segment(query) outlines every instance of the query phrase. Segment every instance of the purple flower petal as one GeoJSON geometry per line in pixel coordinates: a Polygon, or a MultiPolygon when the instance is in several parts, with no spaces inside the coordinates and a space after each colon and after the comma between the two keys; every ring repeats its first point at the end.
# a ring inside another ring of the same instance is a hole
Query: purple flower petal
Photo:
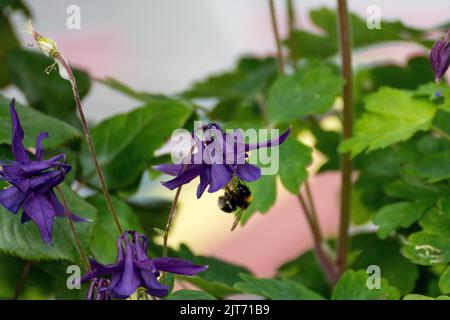
{"type": "Polygon", "coordinates": [[[27,197],[28,195],[25,193],[21,192],[18,188],[14,186],[13,186],[8,187],[8,188],[0,190],[0,203],[7,209],[11,212],[15,214],[17,214],[18,211],[27,197]]]}
{"type": "Polygon", "coordinates": [[[450,66],[450,45],[449,41],[450,33],[450,28],[446,34],[444,39],[436,42],[431,50],[429,58],[432,66],[433,71],[435,75],[435,79],[436,83],[439,83],[441,79],[450,66]]]}
{"type": "Polygon", "coordinates": [[[120,273],[117,272],[113,274],[111,281],[111,291],[115,297],[120,298],[124,298],[128,297],[137,290],[141,283],[139,271],[135,265],[133,259],[133,253],[131,244],[127,233],[125,232],[124,242],[125,244],[125,257],[123,265],[123,268],[120,273]]]}
{"type": "Polygon", "coordinates": [[[212,166],[211,164],[211,177],[210,186],[208,190],[209,194],[217,191],[221,189],[231,180],[232,176],[232,172],[228,169],[226,165],[217,164],[213,164],[212,166]]]}
{"type": "Polygon", "coordinates": [[[200,175],[200,183],[197,188],[197,192],[196,194],[197,198],[200,198],[206,189],[209,183],[210,183],[211,175],[211,169],[208,167],[206,167],[202,172],[200,175]]]}
{"type": "Polygon", "coordinates": [[[33,221],[38,227],[42,238],[44,242],[49,246],[52,242],[52,227],[54,219],[55,213],[53,208],[44,196],[37,194],[31,196],[25,201],[24,206],[24,211],[33,221]]]}
{"type": "MultiPolygon", "coordinates": [[[[59,201],[54,191],[52,190],[46,194],[47,199],[51,204],[53,207],[55,211],[56,216],[61,217],[66,217],[65,209],[64,207],[59,201]]],[[[75,222],[86,222],[89,220],[87,219],[86,219],[69,212],[72,220],[75,222]]]]}
{"type": "Polygon", "coordinates": [[[43,143],[43,140],[49,137],[49,134],[46,132],[41,132],[38,136],[36,140],[35,149],[36,149],[35,156],[36,160],[41,160],[44,154],[44,151],[42,143],[43,143]]]}
{"type": "Polygon", "coordinates": [[[286,140],[290,133],[291,129],[291,127],[289,127],[283,134],[278,137],[262,143],[248,144],[247,143],[245,150],[247,151],[245,152],[259,149],[267,147],[273,147],[278,145],[282,143],[286,140]]]}
{"type": "Polygon", "coordinates": [[[159,165],[153,166],[153,169],[172,176],[176,176],[180,174],[183,169],[184,164],[163,164],[159,165]]]}
{"type": "Polygon", "coordinates": [[[246,163],[248,164],[238,165],[236,167],[236,175],[242,180],[250,182],[259,179],[261,175],[261,170],[259,167],[246,163]]]}
{"type": "Polygon", "coordinates": [[[187,260],[182,259],[165,257],[166,258],[158,258],[152,259],[153,264],[157,270],[182,275],[192,276],[198,274],[196,273],[202,272],[208,269],[208,266],[196,265],[191,262],[187,260]]]}
{"type": "Polygon", "coordinates": [[[10,112],[12,124],[12,152],[16,160],[21,163],[28,163],[30,160],[27,152],[25,148],[22,143],[24,136],[24,132],[19,119],[17,112],[15,108],[15,99],[13,99],[10,104],[10,112]]]}
{"type": "Polygon", "coordinates": [[[143,283],[149,294],[156,297],[163,297],[167,295],[168,293],[168,286],[163,285],[159,283],[155,275],[152,271],[142,270],[141,273],[141,278],[142,276],[143,283]]]}
{"type": "Polygon", "coordinates": [[[201,174],[201,173],[204,169],[205,168],[201,165],[189,165],[187,169],[182,173],[175,178],[171,180],[162,183],[162,186],[163,185],[169,189],[172,190],[181,186],[188,183],[201,174]]]}

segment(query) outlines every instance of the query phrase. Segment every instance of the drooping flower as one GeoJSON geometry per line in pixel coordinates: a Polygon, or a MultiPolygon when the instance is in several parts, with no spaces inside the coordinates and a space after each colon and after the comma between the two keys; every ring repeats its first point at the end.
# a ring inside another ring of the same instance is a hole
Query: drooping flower
{"type": "Polygon", "coordinates": [[[429,56],[433,71],[435,75],[435,79],[436,83],[439,83],[441,79],[448,69],[450,65],[450,44],[449,40],[450,34],[450,28],[446,33],[446,34],[443,40],[438,40],[434,45],[429,56]]]}
{"type": "Polygon", "coordinates": [[[200,183],[197,189],[197,198],[200,198],[209,185],[208,192],[213,193],[223,188],[232,180],[233,176],[243,181],[251,182],[257,180],[261,175],[261,169],[247,162],[249,151],[273,147],[279,145],[284,142],[289,135],[291,127],[278,137],[271,140],[260,143],[249,144],[245,143],[242,130],[237,129],[232,132],[224,132],[218,124],[212,123],[203,127],[204,134],[207,138],[206,141],[202,141],[193,134],[198,152],[190,157],[189,163],[169,164],[165,164],[154,166],[154,169],[169,175],[176,176],[174,179],[161,183],[170,190],[172,190],[188,183],[198,176],[200,177],[200,183]],[[209,148],[210,152],[202,152],[202,150],[208,151],[209,148]],[[199,162],[198,156],[201,158],[199,162]]]}
{"type": "MultiPolygon", "coordinates": [[[[10,104],[10,111],[12,126],[12,151],[15,161],[1,164],[0,179],[7,182],[11,185],[0,191],[0,204],[16,215],[21,207],[22,209],[21,224],[31,220],[38,226],[42,238],[45,243],[49,245],[52,243],[52,228],[55,215],[61,217],[65,216],[64,207],[59,201],[54,191],[55,187],[64,181],[65,175],[70,171],[71,166],[65,162],[65,154],[60,154],[49,159],[43,160],[44,150],[42,144],[44,139],[48,137],[47,133],[43,132],[38,135],[35,146],[34,159],[31,159],[22,142],[24,137],[24,132],[15,108],[15,100],[13,99],[10,104]]],[[[73,221],[85,221],[85,219],[72,215],[73,221]]]]}
{"type": "Polygon", "coordinates": [[[88,293],[86,297],[86,300],[111,300],[111,294],[109,288],[110,284],[110,280],[109,279],[101,278],[95,278],[91,280],[91,282],[88,293]]]}
{"type": "Polygon", "coordinates": [[[168,286],[163,285],[157,280],[162,272],[166,272],[188,276],[192,276],[207,269],[207,266],[196,265],[187,260],[175,258],[157,258],[151,259],[147,257],[148,242],[148,238],[142,234],[132,231],[126,231],[117,239],[118,256],[115,264],[105,265],[101,264],[93,259],[90,260],[91,270],[81,278],[81,282],[85,282],[95,278],[102,278],[106,276],[111,276],[111,281],[108,289],[113,298],[126,298],[133,294],[139,287],[144,287],[151,296],[160,297],[165,297],[168,293],[168,286]]]}

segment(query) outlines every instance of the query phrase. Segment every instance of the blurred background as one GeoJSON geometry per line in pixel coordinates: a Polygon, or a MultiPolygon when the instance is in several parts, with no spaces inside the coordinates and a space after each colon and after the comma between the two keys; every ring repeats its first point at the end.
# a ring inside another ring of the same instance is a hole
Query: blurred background
{"type": "MultiPolygon", "coordinates": [[[[174,94],[188,88],[192,82],[233,67],[236,60],[244,54],[263,56],[274,53],[275,47],[271,28],[268,2],[263,0],[135,0],[131,2],[115,0],[27,0],[27,4],[34,14],[33,25],[39,32],[56,40],[60,49],[71,63],[89,72],[93,77],[102,78],[108,76],[118,79],[137,90],[155,93],[174,94]],[[81,10],[81,30],[70,30],[66,27],[67,7],[77,5],[81,10]]],[[[233,232],[229,231],[234,218],[220,211],[216,206],[217,196],[206,193],[199,201],[195,197],[196,182],[192,182],[182,193],[177,219],[170,240],[170,245],[175,246],[186,242],[195,253],[211,255],[246,266],[259,276],[271,276],[279,265],[311,247],[312,240],[296,198],[286,192],[279,185],[277,203],[266,215],[254,215],[244,228],[239,228],[233,232]]],[[[434,0],[425,4],[422,0],[395,1],[385,0],[349,0],[350,10],[365,18],[368,6],[375,5],[380,7],[382,20],[399,20],[411,27],[431,28],[448,20],[450,11],[450,2],[446,0],[434,0]]],[[[331,172],[312,178],[311,183],[324,233],[331,237],[337,229],[339,177],[331,172]]],[[[90,121],[94,122],[139,106],[136,102],[95,82],[84,103],[85,111],[90,121]]],[[[362,50],[354,55],[354,66],[389,61],[402,64],[411,56],[424,53],[424,47],[401,43],[393,43],[386,46],[362,50]]],[[[297,0],[296,5],[297,27],[312,29],[307,13],[312,9],[325,6],[332,8],[336,5],[334,0],[297,0]]],[[[145,183],[140,192],[169,199],[174,195],[160,187],[158,183],[145,183]]],[[[287,27],[285,1],[276,0],[278,20],[282,35],[286,35],[287,27]]],[[[25,20],[18,14],[13,20],[16,30],[25,30],[25,20]]],[[[9,96],[15,95],[19,101],[26,101],[13,88],[7,88],[1,91],[9,96]]],[[[25,32],[19,35],[25,44],[32,41],[25,32]]]]}

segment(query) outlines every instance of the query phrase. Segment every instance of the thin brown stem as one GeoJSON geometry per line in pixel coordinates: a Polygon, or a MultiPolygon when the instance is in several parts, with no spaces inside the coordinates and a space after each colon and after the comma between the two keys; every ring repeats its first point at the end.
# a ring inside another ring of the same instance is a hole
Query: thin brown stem
{"type": "Polygon", "coordinates": [[[89,263],[87,258],[82,247],[81,242],[76,231],[74,223],[66,200],[64,195],[62,191],[59,187],[55,187],[62,201],[64,209],[64,215],[65,213],[67,219],[73,236],[80,256],[86,270],[89,271],[90,269],[89,263]]]}
{"type": "Polygon", "coordinates": [[[76,105],[80,118],[83,130],[91,157],[94,163],[95,167],[101,186],[108,208],[112,216],[119,233],[122,234],[123,230],[114,207],[106,182],[105,178],[98,160],[96,154],[93,141],[90,132],[83,110],[80,97],[78,88],[75,77],[68,63],[65,59],[60,53],[56,53],[54,59],[59,62],[61,66],[65,69],[68,75],[71,85],[76,105]]]}
{"type": "Polygon", "coordinates": [[[438,127],[433,125],[431,128],[433,132],[440,136],[441,137],[446,139],[450,141],[450,135],[446,132],[438,127]]]}
{"type": "MultiPolygon", "coordinates": [[[[349,23],[347,4],[346,0],[338,0],[339,29],[340,37],[340,48],[342,64],[342,72],[345,83],[343,89],[343,139],[347,139],[351,137],[352,133],[353,102],[352,83],[352,63],[351,40],[351,27],[349,23]]],[[[350,211],[351,189],[352,182],[351,178],[352,172],[352,165],[349,153],[345,153],[341,155],[341,170],[342,174],[341,181],[340,221],[338,240],[338,255],[337,262],[340,273],[343,273],[346,267],[346,261],[348,241],[349,236],[348,232],[350,220],[350,211]]]]}
{"type": "Polygon", "coordinates": [[[318,223],[312,217],[311,212],[307,205],[305,200],[301,193],[299,193],[298,198],[304,213],[306,219],[308,223],[313,237],[314,251],[315,251],[317,260],[327,279],[330,285],[334,286],[338,279],[338,273],[336,269],[332,259],[327,252],[323,249],[323,240],[318,223]]]}
{"type": "Polygon", "coordinates": [[[290,45],[290,52],[289,50],[291,62],[295,71],[297,68],[297,59],[298,59],[296,50],[295,49],[294,33],[296,25],[296,21],[295,10],[294,1],[292,0],[286,0],[287,13],[288,21],[289,39],[290,45]]]}
{"type": "Polygon", "coordinates": [[[172,223],[175,217],[176,208],[178,201],[182,188],[182,186],[181,186],[177,188],[171,207],[166,225],[164,234],[163,249],[163,257],[167,257],[168,251],[168,238],[172,223]]]}
{"type": "Polygon", "coordinates": [[[17,301],[23,288],[27,277],[30,270],[32,266],[32,262],[30,261],[25,261],[21,270],[17,284],[14,295],[12,299],[17,301]]]}
{"type": "Polygon", "coordinates": [[[281,47],[280,35],[279,34],[277,21],[275,9],[274,0],[269,0],[269,2],[271,18],[272,27],[276,45],[277,65],[280,74],[284,74],[285,70],[285,68],[284,59],[281,47]]]}

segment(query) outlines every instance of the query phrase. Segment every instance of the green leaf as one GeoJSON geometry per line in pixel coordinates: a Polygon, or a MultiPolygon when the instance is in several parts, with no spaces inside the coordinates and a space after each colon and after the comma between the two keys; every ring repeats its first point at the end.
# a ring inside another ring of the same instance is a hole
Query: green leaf
{"type": "Polygon", "coordinates": [[[388,281],[382,278],[380,289],[375,288],[371,289],[367,286],[367,283],[369,275],[366,271],[362,270],[357,271],[347,270],[341,277],[335,287],[332,297],[333,300],[397,300],[401,297],[399,291],[394,287],[389,285],[388,281]]]}
{"type": "Polygon", "coordinates": [[[269,120],[274,123],[289,122],[313,114],[318,114],[323,113],[331,109],[335,99],[341,91],[343,82],[341,78],[335,74],[334,69],[325,64],[312,64],[304,68],[300,68],[297,72],[292,75],[287,75],[279,76],[270,88],[267,103],[267,115],[269,120]]]}
{"type": "Polygon", "coordinates": [[[424,295],[416,294],[409,294],[404,297],[403,300],[450,300],[450,296],[441,295],[436,298],[429,297],[424,295]]]}
{"type": "Polygon", "coordinates": [[[245,281],[234,284],[234,288],[245,293],[265,297],[274,300],[323,300],[324,298],[320,295],[310,290],[301,284],[291,280],[286,280],[270,279],[258,278],[245,274],[241,274],[240,277],[245,281]]]}
{"type": "Polygon", "coordinates": [[[450,178],[450,151],[446,151],[427,155],[420,161],[412,166],[409,170],[414,174],[427,179],[429,183],[434,183],[450,178]]]}
{"type": "Polygon", "coordinates": [[[157,101],[166,100],[171,100],[167,97],[162,95],[153,94],[145,92],[139,92],[135,90],[123,83],[117,80],[110,77],[106,77],[108,78],[99,80],[99,82],[108,87],[125,95],[135,99],[139,101],[149,103],[157,101]]]}
{"type": "Polygon", "coordinates": [[[361,225],[366,223],[370,220],[374,213],[374,212],[365,205],[362,198],[362,193],[359,188],[353,187],[351,193],[352,194],[351,199],[351,211],[350,209],[352,223],[356,225],[361,225]]]}
{"type": "MultiPolygon", "coordinates": [[[[29,107],[25,107],[16,101],[16,109],[19,115],[25,133],[24,144],[26,148],[31,147],[35,147],[36,138],[40,132],[47,132],[50,134],[50,138],[44,140],[44,147],[51,148],[59,146],[72,139],[80,137],[77,129],[61,121],[46,115],[29,107]]],[[[2,124],[0,127],[0,143],[4,143],[11,144],[11,133],[12,129],[9,108],[10,100],[0,95],[0,123],[2,124]]]]}
{"type": "MultiPolygon", "coordinates": [[[[45,114],[50,115],[74,125],[78,125],[79,121],[77,117],[74,99],[70,83],[60,77],[59,73],[56,70],[49,75],[45,74],[45,69],[54,63],[53,60],[35,52],[17,49],[10,52],[6,58],[6,64],[13,84],[23,91],[29,103],[32,107],[44,112],[45,114]]],[[[88,75],[84,72],[74,68],[73,70],[78,86],[81,99],[88,93],[91,83],[88,75]]]]}
{"type": "Polygon", "coordinates": [[[215,98],[224,99],[237,98],[241,99],[246,98],[254,98],[263,91],[276,74],[276,67],[275,60],[271,57],[263,59],[259,59],[251,57],[243,57],[238,62],[236,69],[231,72],[213,75],[203,81],[197,82],[187,91],[182,94],[188,98],[215,98]]]}
{"type": "MultiPolygon", "coordinates": [[[[67,260],[75,262],[79,262],[80,259],[67,219],[62,217],[56,217],[53,226],[53,246],[47,246],[42,240],[36,225],[31,221],[24,224],[20,224],[20,213],[16,216],[0,206],[0,251],[4,252],[23,259],[32,260],[67,260]]],[[[96,210],[66,186],[62,185],[61,188],[65,196],[70,210],[75,214],[94,221],[96,210]]],[[[80,222],[75,224],[76,229],[86,253],[92,232],[93,225],[92,221],[80,222]]]]}
{"type": "Polygon", "coordinates": [[[378,265],[381,271],[381,275],[400,291],[402,295],[409,293],[415,288],[416,282],[419,276],[419,271],[417,266],[413,264],[407,259],[400,254],[400,247],[396,241],[390,240],[384,241],[377,241],[369,246],[365,247],[361,253],[357,256],[349,268],[356,270],[362,269],[366,270],[370,265],[378,265]]]}
{"type": "Polygon", "coordinates": [[[2,44],[0,48],[0,87],[3,87],[9,84],[10,79],[5,63],[5,57],[9,51],[19,45],[18,41],[14,33],[10,22],[8,18],[0,12],[0,43],[2,44]]]}
{"type": "MultiPolygon", "coordinates": [[[[320,35],[304,31],[296,31],[294,35],[294,47],[301,57],[324,58],[330,57],[337,53],[338,49],[338,36],[336,11],[328,8],[322,8],[310,11],[310,18],[317,28],[321,29],[324,35],[320,35]]],[[[392,22],[388,21],[381,21],[382,29],[371,29],[367,28],[366,18],[365,20],[355,14],[350,14],[350,20],[352,31],[352,44],[353,48],[360,48],[388,41],[417,41],[421,40],[420,35],[422,31],[408,27],[397,21],[392,22]]]]}
{"type": "Polygon", "coordinates": [[[406,244],[402,248],[401,250],[404,255],[414,263],[422,265],[433,265],[446,263],[450,262],[450,237],[435,236],[424,232],[417,232],[410,235],[406,244]]]}
{"type": "Polygon", "coordinates": [[[274,205],[276,198],[276,175],[265,175],[260,177],[257,181],[248,183],[247,184],[251,191],[252,195],[252,201],[249,207],[243,212],[241,220],[242,224],[245,224],[252,215],[256,212],[265,213],[274,205]]]}
{"type": "Polygon", "coordinates": [[[369,152],[378,149],[384,148],[398,142],[407,140],[413,136],[417,131],[426,131],[430,129],[432,121],[437,109],[435,105],[428,101],[420,99],[414,99],[411,93],[401,90],[385,87],[366,97],[366,111],[360,119],[355,122],[354,129],[354,133],[353,137],[344,141],[340,146],[339,152],[350,152],[353,157],[364,151],[369,152]]]}
{"type": "Polygon", "coordinates": [[[450,237],[450,217],[448,212],[444,212],[436,208],[432,208],[420,219],[419,223],[420,225],[426,233],[439,236],[443,236],[450,237]]]}
{"type": "Polygon", "coordinates": [[[188,277],[178,276],[176,277],[182,280],[193,284],[199,288],[216,297],[221,299],[231,294],[237,293],[236,289],[233,288],[233,285],[240,280],[239,275],[241,273],[249,273],[248,270],[242,267],[225,262],[212,257],[200,256],[194,255],[185,245],[181,245],[179,251],[173,254],[177,257],[186,259],[196,264],[209,266],[208,270],[205,271],[198,274],[194,277],[188,277]]]}
{"type": "Polygon", "coordinates": [[[330,287],[321,268],[317,262],[314,251],[310,250],[297,258],[282,265],[278,270],[279,277],[286,279],[290,279],[296,282],[298,282],[304,285],[308,288],[324,296],[329,296],[330,292],[330,287]]]}
{"type": "MultiPolygon", "coordinates": [[[[26,262],[20,259],[0,253],[0,299],[5,300],[10,299],[14,296],[18,281],[19,281],[21,271],[23,268],[26,262]]],[[[23,299],[37,300],[38,299],[47,299],[51,296],[52,288],[50,284],[51,278],[46,274],[32,265],[30,269],[23,287],[18,298],[23,299]]]]}
{"type": "MultiPolygon", "coordinates": [[[[123,189],[137,183],[150,160],[154,157],[154,153],[170,136],[174,130],[182,127],[191,114],[191,107],[186,103],[168,100],[153,103],[149,103],[128,113],[115,116],[100,123],[91,131],[100,164],[104,172],[107,183],[111,190],[123,189]]],[[[98,184],[98,180],[95,175],[95,169],[86,145],[84,143],[82,147],[81,161],[83,169],[83,176],[94,184],[98,184]]]]}
{"type": "Polygon", "coordinates": [[[378,211],[373,218],[373,222],[379,226],[378,235],[381,239],[385,239],[389,234],[399,228],[406,228],[410,226],[421,217],[424,213],[432,204],[428,201],[419,201],[415,202],[399,202],[385,206],[378,211]]]}
{"type": "Polygon", "coordinates": [[[184,289],[182,290],[178,290],[174,292],[165,298],[165,300],[218,300],[213,296],[211,295],[206,292],[194,290],[190,290],[184,289]]]}
{"type": "MultiPolygon", "coordinates": [[[[97,219],[94,225],[92,237],[90,243],[90,251],[99,263],[109,264],[114,262],[117,256],[117,248],[116,241],[119,235],[116,226],[113,221],[111,214],[107,206],[103,195],[97,195],[86,200],[97,209],[97,219]]],[[[115,197],[112,197],[113,204],[117,212],[123,230],[132,230],[141,231],[141,226],[134,212],[126,203],[115,197]]]]}
{"type": "Polygon", "coordinates": [[[446,294],[450,293],[450,266],[446,268],[446,269],[442,274],[440,277],[439,282],[439,287],[441,291],[441,292],[446,294]]]}
{"type": "Polygon", "coordinates": [[[280,160],[279,167],[279,175],[282,183],[288,191],[294,194],[298,194],[301,185],[306,179],[308,175],[307,168],[312,163],[312,150],[291,136],[279,147],[279,156],[280,160]]]}

